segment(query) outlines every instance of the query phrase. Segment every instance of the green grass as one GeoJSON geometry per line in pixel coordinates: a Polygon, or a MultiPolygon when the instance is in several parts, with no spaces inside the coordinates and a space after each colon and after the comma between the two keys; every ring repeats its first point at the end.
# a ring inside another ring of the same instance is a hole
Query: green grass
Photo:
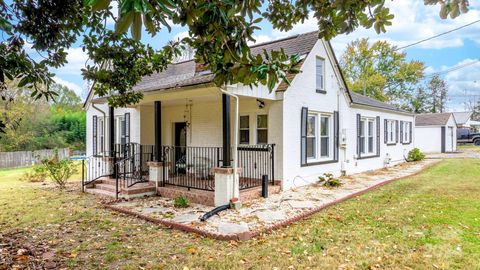
{"type": "Polygon", "coordinates": [[[461,151],[480,151],[480,146],[477,146],[471,143],[467,144],[459,144],[457,147],[458,150],[461,151]]]}
{"type": "Polygon", "coordinates": [[[480,269],[480,185],[480,160],[467,159],[457,160],[445,160],[416,176],[394,182],[377,190],[328,208],[312,217],[257,239],[239,243],[218,241],[168,229],[108,211],[98,206],[95,197],[74,192],[62,192],[36,185],[21,185],[15,180],[16,170],[0,173],[0,232],[20,229],[37,241],[46,241],[61,254],[76,254],[68,258],[68,267],[86,269],[126,269],[151,268],[180,269],[184,266],[194,269],[287,269],[291,266],[295,269],[407,269],[480,269]]]}

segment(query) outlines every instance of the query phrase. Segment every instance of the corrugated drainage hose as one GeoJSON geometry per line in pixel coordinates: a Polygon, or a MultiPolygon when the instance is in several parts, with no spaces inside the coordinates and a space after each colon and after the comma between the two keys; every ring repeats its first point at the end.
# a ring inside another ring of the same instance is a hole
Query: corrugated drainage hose
{"type": "Polygon", "coordinates": [[[206,220],[219,212],[229,209],[230,209],[230,204],[225,205],[219,206],[208,212],[203,215],[200,219],[201,222],[206,221],[206,220]]]}

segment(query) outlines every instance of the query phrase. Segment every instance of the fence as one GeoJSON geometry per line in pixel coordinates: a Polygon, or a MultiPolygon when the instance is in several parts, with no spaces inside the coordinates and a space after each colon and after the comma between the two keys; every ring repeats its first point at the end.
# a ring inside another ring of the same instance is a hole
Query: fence
{"type": "MultiPolygon", "coordinates": [[[[25,167],[34,165],[39,163],[43,158],[50,157],[54,156],[56,150],[50,149],[43,149],[45,150],[28,151],[6,152],[0,152],[0,169],[7,168],[25,167]]],[[[58,154],[60,159],[68,158],[70,155],[70,148],[64,148],[62,149],[58,149],[58,154]]]]}

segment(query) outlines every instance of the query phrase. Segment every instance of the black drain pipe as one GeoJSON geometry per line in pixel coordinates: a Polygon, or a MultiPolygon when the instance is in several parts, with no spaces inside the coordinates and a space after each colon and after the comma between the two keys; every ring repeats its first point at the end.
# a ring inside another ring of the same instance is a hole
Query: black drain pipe
{"type": "Polygon", "coordinates": [[[219,206],[208,212],[203,215],[200,219],[201,222],[206,221],[206,220],[219,212],[226,210],[231,208],[230,204],[226,204],[226,205],[219,206]]]}

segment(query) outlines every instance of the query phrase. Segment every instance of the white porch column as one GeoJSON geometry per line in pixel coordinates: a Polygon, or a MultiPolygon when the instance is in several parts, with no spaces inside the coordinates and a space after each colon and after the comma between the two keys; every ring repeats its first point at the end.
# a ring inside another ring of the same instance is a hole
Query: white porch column
{"type": "Polygon", "coordinates": [[[167,162],[157,162],[154,161],[146,163],[149,167],[149,181],[155,182],[157,188],[163,185],[163,183],[167,180],[168,180],[168,166],[167,162]]]}
{"type": "Polygon", "coordinates": [[[233,168],[226,168],[220,167],[222,168],[215,168],[213,169],[215,177],[215,196],[214,200],[215,206],[219,206],[229,204],[232,198],[239,198],[240,194],[239,189],[239,173],[241,173],[241,168],[237,168],[235,173],[233,168]]]}

